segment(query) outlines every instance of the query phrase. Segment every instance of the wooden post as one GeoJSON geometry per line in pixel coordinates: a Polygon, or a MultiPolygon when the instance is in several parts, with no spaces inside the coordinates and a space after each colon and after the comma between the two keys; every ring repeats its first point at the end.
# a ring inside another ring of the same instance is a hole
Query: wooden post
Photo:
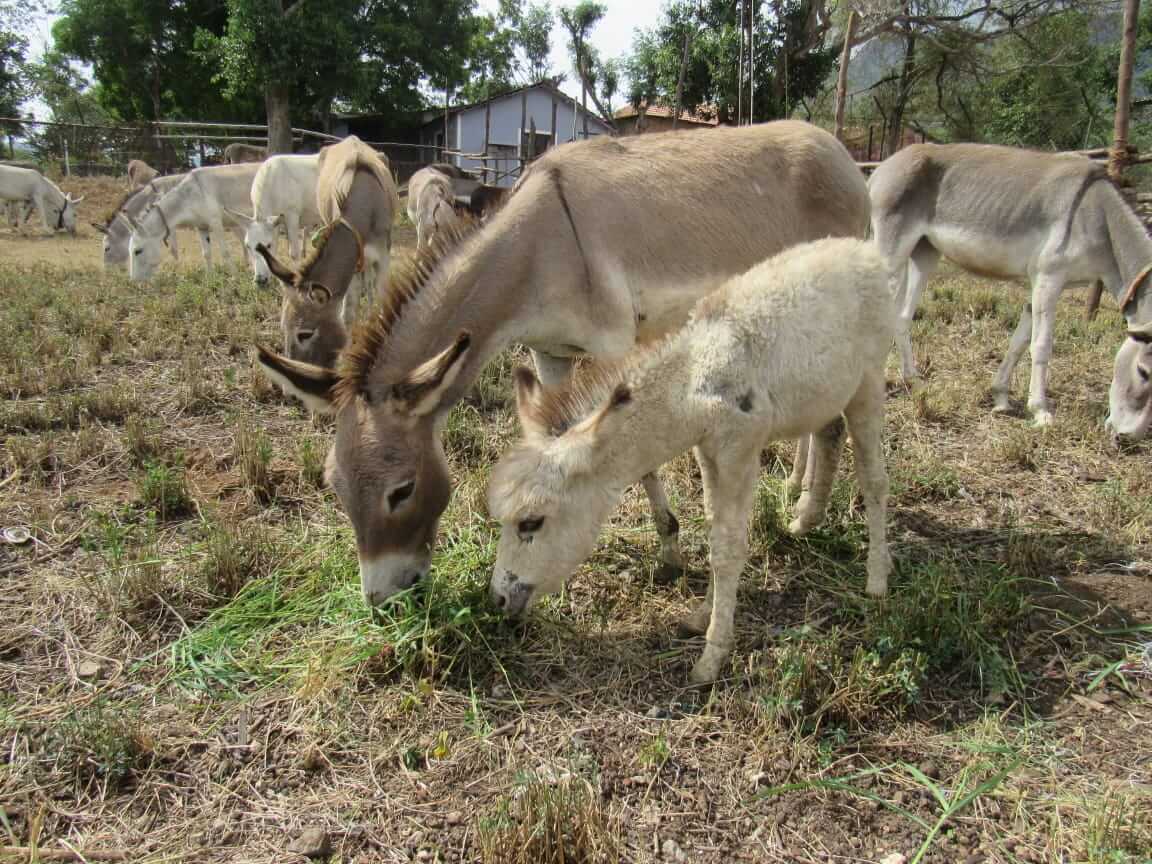
{"type": "MultiPolygon", "coordinates": [[[[446,78],[445,89],[444,112],[444,146],[441,155],[441,160],[448,161],[443,154],[450,148],[449,133],[449,121],[450,85],[446,78]]],[[[459,165],[459,159],[455,164],[459,165]]]]}
{"type": "Polygon", "coordinates": [[[529,133],[527,153],[527,162],[531,162],[535,160],[537,154],[535,146],[536,136],[536,126],[534,116],[529,118],[529,133]]]}
{"type": "Polygon", "coordinates": [[[873,161],[873,157],[872,153],[873,149],[873,130],[874,128],[870,123],[868,131],[868,150],[867,161],[873,161]]]}
{"type": "Polygon", "coordinates": [[[856,31],[857,23],[856,13],[853,9],[849,13],[838,72],[835,105],[835,135],[837,139],[843,141],[848,73],[852,43],[856,31]]]}
{"type": "Polygon", "coordinates": [[[522,90],[521,97],[520,145],[519,149],[520,163],[520,173],[522,175],[527,164],[524,142],[527,124],[527,88],[522,90]]]}
{"type": "Polygon", "coordinates": [[[1115,181],[1120,182],[1129,157],[1128,150],[1128,138],[1131,102],[1131,88],[1135,53],[1136,31],[1139,13],[1140,0],[1125,0],[1120,60],[1118,72],[1117,101],[1115,115],[1113,143],[1109,158],[1108,174],[1115,181]]]}
{"type": "Polygon", "coordinates": [[[484,157],[483,165],[481,173],[483,182],[488,184],[489,178],[489,159],[488,161],[490,142],[490,121],[491,97],[489,96],[485,103],[485,122],[484,145],[483,153],[484,157]]]}
{"type": "Polygon", "coordinates": [[[554,95],[551,102],[551,146],[555,146],[559,143],[558,139],[557,120],[557,102],[554,95]]]}

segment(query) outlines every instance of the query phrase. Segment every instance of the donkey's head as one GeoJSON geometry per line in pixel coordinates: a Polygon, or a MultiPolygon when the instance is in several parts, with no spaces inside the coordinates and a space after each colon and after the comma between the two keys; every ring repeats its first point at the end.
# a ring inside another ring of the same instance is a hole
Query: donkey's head
{"type": "Polygon", "coordinates": [[[370,606],[422,579],[428,573],[439,517],[447,506],[451,489],[448,467],[439,440],[439,429],[446,415],[445,396],[467,360],[472,337],[462,332],[455,342],[393,384],[370,387],[352,377],[342,377],[332,369],[300,363],[259,348],[258,362],[275,382],[316,411],[336,414],[336,437],[326,461],[326,477],[355,528],[363,593],[370,606]]]}
{"type": "Polygon", "coordinates": [[[1130,328],[1125,341],[1116,356],[1113,381],[1110,390],[1110,411],[1106,424],[1114,446],[1119,446],[1144,439],[1152,429],[1152,321],[1143,325],[1130,328]]]}
{"type": "Polygon", "coordinates": [[[561,432],[543,405],[545,398],[538,380],[530,370],[521,367],[516,373],[518,413],[526,438],[502,459],[494,469],[489,486],[489,511],[501,524],[501,536],[490,588],[494,603],[508,614],[522,613],[539,595],[560,591],[569,575],[594,551],[600,528],[620,499],[624,486],[603,474],[604,443],[612,438],[632,399],[627,385],[619,384],[582,419],[561,432]]]}
{"type": "Polygon", "coordinates": [[[62,203],[57,208],[55,230],[59,231],[63,230],[74,236],[76,232],[77,222],[77,205],[83,201],[85,196],[73,199],[70,195],[64,194],[62,203]]]}
{"type": "Polygon", "coordinates": [[[266,286],[271,277],[271,272],[264,255],[259,252],[261,245],[269,250],[275,248],[278,227],[283,224],[282,214],[271,220],[258,218],[226,207],[226,212],[240,224],[245,226],[244,245],[252,265],[255,283],[261,287],[266,286]]]}

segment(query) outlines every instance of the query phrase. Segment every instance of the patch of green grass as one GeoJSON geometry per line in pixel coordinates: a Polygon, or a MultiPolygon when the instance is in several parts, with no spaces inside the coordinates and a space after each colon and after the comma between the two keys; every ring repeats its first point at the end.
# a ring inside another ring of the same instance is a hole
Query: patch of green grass
{"type": "Polygon", "coordinates": [[[164,448],[159,422],[138,414],[127,417],[124,429],[125,446],[134,465],[142,467],[158,459],[163,452],[164,448]]]}
{"type": "Polygon", "coordinates": [[[98,700],[89,705],[75,708],[49,732],[58,766],[74,776],[78,782],[97,779],[120,787],[152,761],[153,740],[141,723],[138,712],[124,705],[113,705],[103,700],[98,700]]]}
{"type": "Polygon", "coordinates": [[[324,478],[325,458],[324,446],[315,436],[307,435],[299,443],[297,449],[297,455],[300,471],[300,477],[301,483],[308,487],[318,489],[323,488],[325,482],[324,478]]]}
{"type": "Polygon", "coordinates": [[[215,597],[229,599],[236,596],[250,581],[263,577],[270,570],[275,558],[274,542],[263,527],[251,523],[236,527],[217,522],[208,525],[204,548],[205,556],[200,565],[200,573],[205,589],[215,597]]]}
{"type": "Polygon", "coordinates": [[[237,427],[234,433],[234,445],[236,460],[244,486],[248,489],[258,503],[267,504],[276,498],[276,486],[270,468],[273,451],[271,441],[265,433],[244,420],[237,427]]]}
{"type": "Polygon", "coordinates": [[[194,504],[188,489],[184,469],[180,466],[174,466],[153,462],[137,479],[138,496],[141,504],[155,511],[161,520],[176,519],[185,516],[194,511],[194,504]]]}
{"type": "Polygon", "coordinates": [[[98,513],[82,541],[84,548],[95,555],[96,567],[81,572],[83,589],[93,606],[110,615],[122,615],[157,607],[164,596],[173,593],[166,584],[163,566],[165,558],[161,553],[154,524],[130,521],[132,514],[98,513]]]}

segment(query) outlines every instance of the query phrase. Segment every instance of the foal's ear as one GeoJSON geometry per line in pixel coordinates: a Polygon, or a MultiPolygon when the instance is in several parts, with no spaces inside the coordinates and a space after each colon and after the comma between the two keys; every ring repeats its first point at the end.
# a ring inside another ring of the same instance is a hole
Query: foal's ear
{"type": "Polygon", "coordinates": [[[625,413],[622,409],[632,403],[632,396],[631,391],[627,384],[620,383],[600,408],[592,415],[573,428],[572,432],[579,435],[587,435],[596,438],[613,433],[623,418],[625,413]]]}
{"type": "Polygon", "coordinates": [[[438,410],[447,391],[460,373],[471,345],[471,334],[467,331],[461,331],[452,345],[417,368],[402,381],[393,386],[390,397],[400,403],[400,408],[413,416],[424,416],[438,410]]]}
{"type": "Polygon", "coordinates": [[[550,437],[549,427],[540,414],[540,398],[543,393],[543,387],[533,371],[525,366],[518,366],[514,372],[514,377],[519,421],[526,438],[539,439],[550,437]]]}
{"type": "Polygon", "coordinates": [[[327,368],[291,360],[272,351],[263,346],[257,345],[257,361],[267,375],[287,393],[296,397],[310,409],[318,413],[332,413],[334,409],[334,398],[331,391],[339,379],[334,371],[327,368]]]}
{"type": "Polygon", "coordinates": [[[282,282],[289,286],[295,287],[295,279],[296,275],[295,271],[280,262],[264,244],[257,244],[256,248],[256,252],[263,257],[270,271],[282,282]]]}

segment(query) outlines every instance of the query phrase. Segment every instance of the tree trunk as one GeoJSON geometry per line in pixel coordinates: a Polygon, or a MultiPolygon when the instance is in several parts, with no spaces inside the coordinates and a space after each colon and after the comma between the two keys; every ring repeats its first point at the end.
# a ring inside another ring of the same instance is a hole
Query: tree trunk
{"type": "Polygon", "coordinates": [[[265,97],[268,131],[267,154],[289,154],[293,152],[291,121],[291,92],[289,86],[283,83],[278,82],[266,84],[265,97]]]}
{"type": "Polygon", "coordinates": [[[835,106],[835,136],[842,141],[844,136],[844,119],[846,104],[848,73],[852,43],[858,23],[855,11],[850,11],[848,18],[838,73],[835,106]]]}
{"type": "Polygon", "coordinates": [[[1128,158],[1128,138],[1131,101],[1131,86],[1135,56],[1136,30],[1139,14],[1139,0],[1125,0],[1120,62],[1118,72],[1117,100],[1114,124],[1114,137],[1109,159],[1108,171],[1111,178],[1117,182],[1121,180],[1128,158]]]}
{"type": "Polygon", "coordinates": [[[587,95],[587,88],[585,76],[581,73],[581,79],[582,85],[581,92],[582,114],[582,123],[583,137],[586,141],[589,137],[588,124],[587,95]]]}
{"type": "Polygon", "coordinates": [[[692,40],[692,31],[688,30],[685,34],[684,43],[681,59],[675,94],[674,111],[672,122],[672,130],[677,128],[682,106],[683,91],[692,40]]]}
{"type": "Polygon", "coordinates": [[[903,136],[903,119],[906,106],[911,95],[912,77],[915,61],[915,50],[916,38],[914,33],[909,32],[905,41],[905,53],[901,73],[896,103],[888,119],[887,140],[887,146],[884,156],[890,156],[900,149],[903,136]]]}

